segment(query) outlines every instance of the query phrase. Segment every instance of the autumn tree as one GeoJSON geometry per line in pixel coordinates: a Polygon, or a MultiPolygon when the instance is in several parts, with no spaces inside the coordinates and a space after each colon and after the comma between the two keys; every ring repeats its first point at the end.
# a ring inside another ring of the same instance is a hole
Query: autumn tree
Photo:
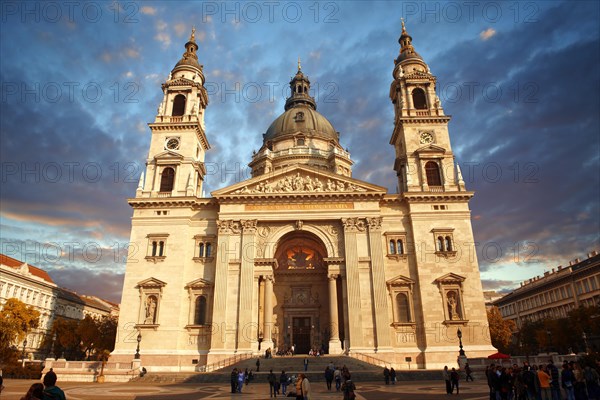
{"type": "Polygon", "coordinates": [[[491,338],[492,344],[502,352],[507,352],[508,349],[511,343],[511,339],[516,326],[514,322],[510,320],[504,320],[498,308],[499,307],[492,307],[487,311],[487,315],[491,338]]]}
{"type": "Polygon", "coordinates": [[[27,305],[16,298],[11,298],[6,301],[0,314],[0,365],[8,363],[14,358],[15,353],[14,346],[26,337],[27,333],[38,326],[40,313],[32,307],[27,305]]]}

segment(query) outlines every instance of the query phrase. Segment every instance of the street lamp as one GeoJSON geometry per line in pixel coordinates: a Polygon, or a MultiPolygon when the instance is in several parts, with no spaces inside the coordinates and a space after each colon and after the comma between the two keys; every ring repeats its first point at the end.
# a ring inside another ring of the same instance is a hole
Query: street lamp
{"type": "Polygon", "coordinates": [[[56,330],[53,334],[52,340],[51,349],[49,357],[50,358],[54,359],[55,358],[54,349],[56,338],[57,340],[57,335],[56,330]]]}
{"type": "Polygon", "coordinates": [[[25,352],[27,344],[27,342],[26,338],[23,342],[23,346],[22,359],[22,366],[24,369],[25,365],[25,352]]]}
{"type": "Polygon", "coordinates": [[[457,331],[457,336],[459,340],[459,356],[464,357],[465,355],[465,353],[463,349],[462,338],[462,332],[459,327],[457,331]]]}
{"type": "Polygon", "coordinates": [[[140,347],[140,343],[142,339],[141,332],[139,332],[137,336],[137,345],[136,352],[134,358],[135,359],[140,359],[140,352],[139,354],[140,347]]]}
{"type": "Polygon", "coordinates": [[[584,342],[585,350],[586,354],[590,353],[589,352],[588,344],[587,339],[587,335],[585,331],[582,333],[582,337],[584,342]]]}

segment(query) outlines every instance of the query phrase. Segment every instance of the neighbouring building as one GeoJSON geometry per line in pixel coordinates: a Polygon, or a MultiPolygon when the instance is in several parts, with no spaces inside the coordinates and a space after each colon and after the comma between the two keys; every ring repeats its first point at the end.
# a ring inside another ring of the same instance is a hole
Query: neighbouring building
{"type": "Polygon", "coordinates": [[[163,94],[154,122],[150,123],[151,138],[146,167],[135,196],[128,200],[133,209],[130,243],[141,251],[129,253],[124,280],[118,338],[111,362],[130,362],[136,350],[136,335],[141,334],[142,363],[148,371],[188,371],[241,354],[256,355],[268,348],[284,350],[294,345],[297,353],[307,353],[310,348],[323,348],[331,354],[369,354],[392,363],[396,368],[408,368],[407,357],[419,368],[441,368],[457,361],[459,328],[463,333],[463,343],[470,357],[485,357],[497,351],[491,345],[468,203],[474,193],[467,190],[455,161],[448,131],[449,120],[435,91],[437,80],[415,48],[403,24],[390,92],[395,118],[390,140],[397,157],[389,168],[398,178],[399,194],[387,193],[387,189],[352,177],[353,159],[341,144],[344,138],[318,110],[315,100],[310,94],[310,82],[299,63],[283,113],[264,132],[262,145],[249,162],[252,178],[214,191],[209,198],[202,197],[205,174],[205,152],[211,148],[204,121],[208,97],[194,33],[185,45],[185,53],[161,87],[163,94]]]}
{"type": "MultiPolygon", "coordinates": [[[[55,317],[80,320],[89,315],[93,318],[101,318],[107,316],[118,317],[119,309],[118,305],[99,298],[95,296],[81,295],[70,290],[58,287],[51,278],[46,271],[0,253],[0,311],[8,298],[15,298],[35,308],[40,314],[39,326],[32,331],[27,333],[27,343],[25,351],[31,358],[40,359],[45,357],[49,349],[42,349],[41,345],[45,336],[50,334],[55,317]]],[[[19,348],[23,344],[18,344],[19,348]]]]}
{"type": "Polygon", "coordinates": [[[581,306],[600,306],[600,256],[597,251],[591,251],[584,260],[576,259],[570,262],[568,266],[559,266],[548,271],[541,276],[537,276],[521,283],[519,288],[492,303],[499,308],[503,318],[513,320],[519,329],[526,320],[531,322],[548,318],[556,319],[566,317],[568,312],[581,306]]]}

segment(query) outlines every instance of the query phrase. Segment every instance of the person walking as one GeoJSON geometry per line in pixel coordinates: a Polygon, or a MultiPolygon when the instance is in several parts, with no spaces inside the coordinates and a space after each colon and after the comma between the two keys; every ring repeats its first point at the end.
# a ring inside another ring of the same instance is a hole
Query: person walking
{"type": "Polygon", "coordinates": [[[303,362],[304,366],[304,370],[305,372],[307,371],[309,362],[308,358],[305,357],[303,362]]]}
{"type": "Polygon", "coordinates": [[[241,370],[241,368],[238,372],[238,378],[237,376],[238,381],[237,382],[237,389],[238,393],[242,393],[243,385],[244,385],[245,375],[244,371],[241,370]]]}
{"type": "Polygon", "coordinates": [[[277,397],[276,388],[276,377],[272,369],[271,369],[267,378],[269,384],[270,392],[270,397],[277,397]]]}
{"type": "Polygon", "coordinates": [[[452,368],[452,370],[450,374],[451,388],[450,394],[453,394],[454,390],[455,387],[457,396],[459,393],[459,375],[455,368],[452,368]]]}
{"type": "Polygon", "coordinates": [[[447,394],[451,394],[451,380],[450,373],[447,366],[445,366],[442,373],[442,376],[445,382],[446,388],[446,392],[447,394]]]}
{"type": "Polygon", "coordinates": [[[465,367],[466,378],[465,381],[468,382],[470,378],[470,380],[473,381],[473,378],[471,374],[472,374],[472,370],[468,363],[467,364],[466,362],[465,367]]]}
{"type": "Polygon", "coordinates": [[[336,391],[340,391],[341,387],[342,374],[339,368],[336,367],[334,371],[334,378],[336,389],[336,391]]]}
{"type": "Polygon", "coordinates": [[[279,381],[281,388],[282,395],[285,397],[286,395],[288,382],[289,378],[285,371],[283,369],[279,378],[279,381]]]}
{"type": "Polygon", "coordinates": [[[231,389],[231,393],[236,393],[237,391],[237,381],[238,373],[237,368],[234,368],[231,373],[230,380],[231,389]]]}
{"type": "Polygon", "coordinates": [[[386,385],[389,385],[390,377],[390,371],[386,365],[383,371],[384,380],[386,385]]]}
{"type": "Polygon", "coordinates": [[[396,372],[394,368],[392,367],[390,370],[390,379],[393,385],[395,385],[396,381],[396,372]]]}
{"type": "Polygon", "coordinates": [[[327,366],[324,373],[327,387],[328,390],[330,391],[332,387],[332,383],[334,378],[334,371],[328,366],[327,366]]]}
{"type": "Polygon", "coordinates": [[[355,400],[356,396],[355,392],[356,388],[355,384],[353,383],[350,376],[348,376],[348,378],[344,383],[342,386],[343,400],[355,400]]]}

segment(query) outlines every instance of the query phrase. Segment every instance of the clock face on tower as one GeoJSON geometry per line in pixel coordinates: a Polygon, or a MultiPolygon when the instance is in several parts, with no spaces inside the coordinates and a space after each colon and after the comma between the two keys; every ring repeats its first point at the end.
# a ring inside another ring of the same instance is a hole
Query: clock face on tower
{"type": "Polygon", "coordinates": [[[165,146],[167,149],[172,150],[178,150],[180,145],[180,143],[179,138],[168,138],[166,141],[165,146]]]}
{"type": "Polygon", "coordinates": [[[422,132],[420,135],[420,143],[423,144],[428,144],[432,143],[434,139],[432,133],[428,132],[422,132]]]}

